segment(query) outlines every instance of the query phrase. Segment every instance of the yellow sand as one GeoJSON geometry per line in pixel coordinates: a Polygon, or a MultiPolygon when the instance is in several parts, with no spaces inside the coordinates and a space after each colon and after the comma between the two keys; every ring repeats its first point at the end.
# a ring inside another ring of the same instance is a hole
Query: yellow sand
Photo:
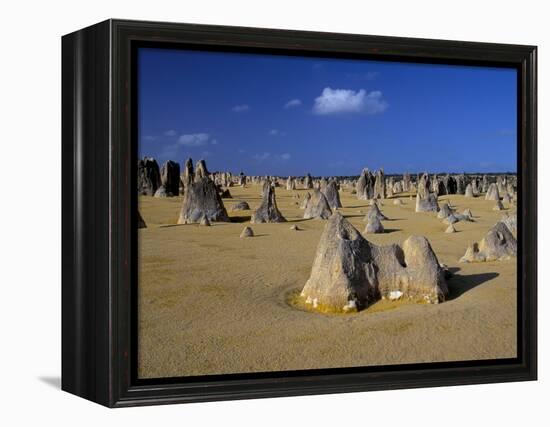
{"type": "MultiPolygon", "coordinates": [[[[322,314],[309,312],[293,302],[308,278],[319,239],[325,223],[321,220],[304,220],[293,194],[304,196],[306,190],[288,191],[283,188],[276,188],[277,205],[289,222],[276,224],[249,224],[250,211],[230,212],[230,207],[239,200],[246,200],[254,210],[261,201],[259,186],[231,187],[232,199],[223,199],[229,214],[237,223],[215,223],[210,227],[195,225],[176,225],[182,198],[140,197],[139,208],[148,228],[139,230],[139,376],[143,378],[310,369],[427,362],[505,358],[516,357],[516,260],[463,265],[457,262],[471,242],[480,240],[503,213],[493,211],[494,202],[457,196],[441,196],[439,202],[449,199],[459,213],[470,207],[476,221],[455,223],[456,234],[443,233],[447,227],[435,214],[414,212],[415,202],[401,195],[404,205],[395,206],[392,199],[384,200],[380,210],[391,220],[382,222],[387,233],[365,236],[375,244],[402,243],[410,234],[420,234],[428,238],[440,262],[447,264],[456,274],[448,282],[451,294],[445,303],[434,305],[381,301],[357,314],[322,314]],[[239,238],[242,229],[248,225],[252,227],[256,236],[252,238],[239,238]],[[303,231],[289,230],[296,223],[303,231]]],[[[341,191],[342,212],[362,233],[366,224],[362,220],[369,207],[369,202],[357,200],[349,191],[341,191]]]]}

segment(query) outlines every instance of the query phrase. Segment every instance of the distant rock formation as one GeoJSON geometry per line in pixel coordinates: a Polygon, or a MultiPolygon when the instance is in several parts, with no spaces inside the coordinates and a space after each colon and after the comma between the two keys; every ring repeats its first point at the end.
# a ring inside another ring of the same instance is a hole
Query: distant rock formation
{"type": "Polygon", "coordinates": [[[437,214],[437,217],[441,219],[444,219],[453,214],[453,210],[450,207],[447,201],[442,206],[437,214]]]}
{"type": "Polygon", "coordinates": [[[209,221],[229,221],[228,215],[221,199],[218,193],[218,189],[214,183],[210,178],[198,178],[187,186],[185,191],[178,221],[178,224],[199,223],[203,217],[207,217],[209,221]]]}
{"type": "Polygon", "coordinates": [[[303,218],[308,219],[327,219],[332,215],[332,211],[326,198],[324,194],[319,190],[314,190],[312,195],[308,201],[305,210],[303,218]]]}
{"type": "Polygon", "coordinates": [[[356,187],[356,193],[357,199],[362,200],[371,200],[374,196],[374,191],[375,177],[371,174],[369,170],[365,168],[362,172],[357,182],[356,187]]]}
{"type": "Polygon", "coordinates": [[[254,233],[251,227],[248,226],[244,228],[240,235],[240,238],[254,237],[254,233]]]}
{"type": "Polygon", "coordinates": [[[191,158],[187,158],[185,162],[184,167],[182,173],[182,180],[184,184],[185,185],[186,185],[194,181],[194,171],[193,162],[191,158]]]}
{"type": "MultiPolygon", "coordinates": [[[[163,198],[168,197],[168,194],[164,185],[161,185],[155,192],[154,197],[159,198],[163,198]]],[[[170,197],[172,196],[171,194],[170,197]]]]}
{"type": "Polygon", "coordinates": [[[313,181],[311,175],[308,173],[305,178],[304,181],[304,189],[313,189],[313,181]]]}
{"type": "Polygon", "coordinates": [[[300,209],[306,209],[307,206],[309,202],[310,198],[311,200],[311,195],[308,191],[304,197],[304,198],[301,205],[300,204],[300,209]]]}
{"type": "Polygon", "coordinates": [[[344,312],[361,310],[381,297],[393,299],[408,298],[434,303],[443,302],[448,292],[443,271],[428,241],[422,236],[411,236],[404,243],[402,248],[397,245],[377,246],[370,243],[346,220],[337,211],[329,219],[319,242],[311,273],[301,293],[302,297],[317,310],[344,312]]]}
{"type": "Polygon", "coordinates": [[[375,215],[372,215],[368,217],[368,221],[364,232],[367,234],[375,234],[382,233],[384,232],[384,228],[379,218],[375,215]]]}
{"type": "Polygon", "coordinates": [[[237,211],[250,210],[250,208],[249,204],[245,201],[239,201],[231,207],[231,211],[237,211]]]}
{"type": "Polygon", "coordinates": [[[455,233],[456,231],[456,230],[453,224],[448,224],[450,225],[446,228],[445,233],[455,233]]]}
{"type": "Polygon", "coordinates": [[[423,198],[419,192],[416,197],[416,203],[415,212],[438,212],[439,208],[436,196],[432,193],[427,193],[427,196],[423,198]]]}
{"type": "Polygon", "coordinates": [[[202,159],[197,162],[195,170],[195,175],[194,177],[195,183],[203,178],[208,177],[209,175],[208,169],[207,169],[205,160],[202,160],[202,159]]]}
{"type": "Polygon", "coordinates": [[[270,184],[265,187],[261,205],[258,208],[253,214],[251,219],[251,223],[271,223],[286,222],[286,220],[278,209],[275,196],[275,190],[270,184]]]}
{"type": "Polygon", "coordinates": [[[294,179],[293,179],[289,176],[286,182],[286,189],[289,190],[295,190],[296,188],[294,179]]]}
{"type": "Polygon", "coordinates": [[[465,254],[460,260],[460,262],[481,262],[507,259],[517,255],[517,242],[507,225],[500,221],[492,227],[484,238],[478,243],[474,243],[468,247],[465,254]]]}
{"type": "Polygon", "coordinates": [[[334,209],[341,208],[342,206],[339,195],[337,184],[335,180],[330,180],[325,186],[323,191],[323,185],[321,185],[321,190],[325,196],[330,207],[330,208],[334,209]]]}
{"type": "Polygon", "coordinates": [[[166,196],[170,197],[179,195],[180,177],[180,169],[179,164],[173,161],[169,160],[165,162],[160,170],[160,174],[162,186],[164,186],[166,191],[166,196]]]}
{"type": "Polygon", "coordinates": [[[500,200],[499,191],[497,186],[495,183],[491,183],[493,184],[490,184],[486,193],[485,200],[489,200],[494,201],[500,200]]]}
{"type": "Polygon", "coordinates": [[[364,220],[369,221],[371,217],[375,217],[379,220],[386,220],[388,219],[380,210],[377,203],[373,203],[366,215],[364,220]]]}
{"type": "Polygon", "coordinates": [[[410,185],[411,183],[410,175],[409,173],[405,173],[403,176],[403,186],[402,190],[405,192],[411,191],[410,185]]]}
{"type": "Polygon", "coordinates": [[[467,185],[465,191],[465,197],[469,197],[471,198],[475,197],[473,190],[472,184],[471,183],[467,185]]]}
{"type": "Polygon", "coordinates": [[[386,197],[386,186],[384,173],[383,169],[378,169],[380,170],[376,171],[375,177],[374,190],[373,198],[376,199],[385,199],[386,197]]]}
{"type": "Polygon", "coordinates": [[[488,191],[489,185],[488,177],[485,175],[483,175],[482,180],[482,192],[485,193],[488,191]]]}
{"type": "Polygon", "coordinates": [[[153,196],[161,184],[160,172],[158,164],[154,158],[144,157],[143,159],[138,161],[138,194],[143,195],[153,196]]]}

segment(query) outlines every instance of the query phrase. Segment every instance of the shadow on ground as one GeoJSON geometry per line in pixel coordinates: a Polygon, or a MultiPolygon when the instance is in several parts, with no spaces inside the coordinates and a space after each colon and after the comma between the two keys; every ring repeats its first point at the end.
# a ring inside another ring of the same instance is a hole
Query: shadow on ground
{"type": "Polygon", "coordinates": [[[251,220],[251,216],[249,215],[246,215],[242,216],[234,216],[230,217],[230,222],[235,223],[241,223],[248,222],[251,220]]]}
{"type": "Polygon", "coordinates": [[[447,282],[449,289],[449,295],[447,300],[451,300],[455,299],[459,297],[465,293],[478,286],[499,276],[499,274],[495,272],[486,273],[467,275],[461,275],[455,274],[454,276],[447,280],[447,282]]]}
{"type": "Polygon", "coordinates": [[[61,389],[61,378],[58,376],[40,376],[42,377],[38,377],[38,380],[52,387],[57,389],[61,389]]]}

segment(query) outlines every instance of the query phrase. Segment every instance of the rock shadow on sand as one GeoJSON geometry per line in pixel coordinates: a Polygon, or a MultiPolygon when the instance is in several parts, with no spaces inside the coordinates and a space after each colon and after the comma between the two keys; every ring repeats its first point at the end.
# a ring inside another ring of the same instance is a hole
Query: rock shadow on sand
{"type": "Polygon", "coordinates": [[[245,215],[243,216],[231,216],[230,218],[230,222],[233,223],[241,223],[250,222],[251,218],[251,215],[245,215]]]}
{"type": "Polygon", "coordinates": [[[493,272],[484,273],[467,275],[462,275],[454,274],[451,278],[447,280],[447,284],[449,289],[449,294],[446,301],[450,301],[460,297],[465,293],[480,285],[493,279],[499,276],[499,273],[493,272]]]}

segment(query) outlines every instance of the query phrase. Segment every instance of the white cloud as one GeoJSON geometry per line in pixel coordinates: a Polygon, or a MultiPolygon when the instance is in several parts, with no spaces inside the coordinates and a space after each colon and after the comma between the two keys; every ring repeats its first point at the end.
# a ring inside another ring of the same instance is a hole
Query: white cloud
{"type": "Polygon", "coordinates": [[[271,157],[271,153],[267,152],[263,152],[265,153],[257,154],[256,154],[252,156],[253,158],[254,159],[258,161],[264,161],[270,158],[271,157]]]}
{"type": "Polygon", "coordinates": [[[185,134],[180,136],[178,140],[178,144],[189,147],[195,147],[202,146],[208,144],[210,139],[210,135],[206,133],[197,133],[193,134],[185,134]]]}
{"type": "Polygon", "coordinates": [[[250,109],[249,105],[245,104],[240,104],[242,105],[237,105],[233,107],[232,106],[232,111],[235,112],[245,112],[249,110],[251,110],[250,109]]]}
{"type": "Polygon", "coordinates": [[[279,130],[275,129],[271,129],[269,132],[269,135],[274,136],[279,134],[279,130]]]}
{"type": "Polygon", "coordinates": [[[166,131],[165,130],[164,135],[169,137],[173,137],[177,135],[177,132],[175,130],[171,129],[166,131]]]}
{"type": "Polygon", "coordinates": [[[299,99],[293,99],[289,101],[284,105],[285,110],[286,109],[287,109],[300,106],[301,104],[302,106],[302,101],[299,99]]]}
{"type": "Polygon", "coordinates": [[[315,99],[313,110],[315,114],[323,115],[343,113],[358,113],[363,112],[367,114],[373,114],[383,112],[388,106],[387,102],[384,100],[380,91],[375,91],[368,93],[363,89],[357,91],[345,89],[333,89],[326,87],[322,92],[320,96],[315,99]]]}
{"type": "Polygon", "coordinates": [[[284,154],[280,154],[282,155],[280,156],[282,160],[287,160],[291,158],[291,155],[288,153],[282,153],[284,154]]]}

